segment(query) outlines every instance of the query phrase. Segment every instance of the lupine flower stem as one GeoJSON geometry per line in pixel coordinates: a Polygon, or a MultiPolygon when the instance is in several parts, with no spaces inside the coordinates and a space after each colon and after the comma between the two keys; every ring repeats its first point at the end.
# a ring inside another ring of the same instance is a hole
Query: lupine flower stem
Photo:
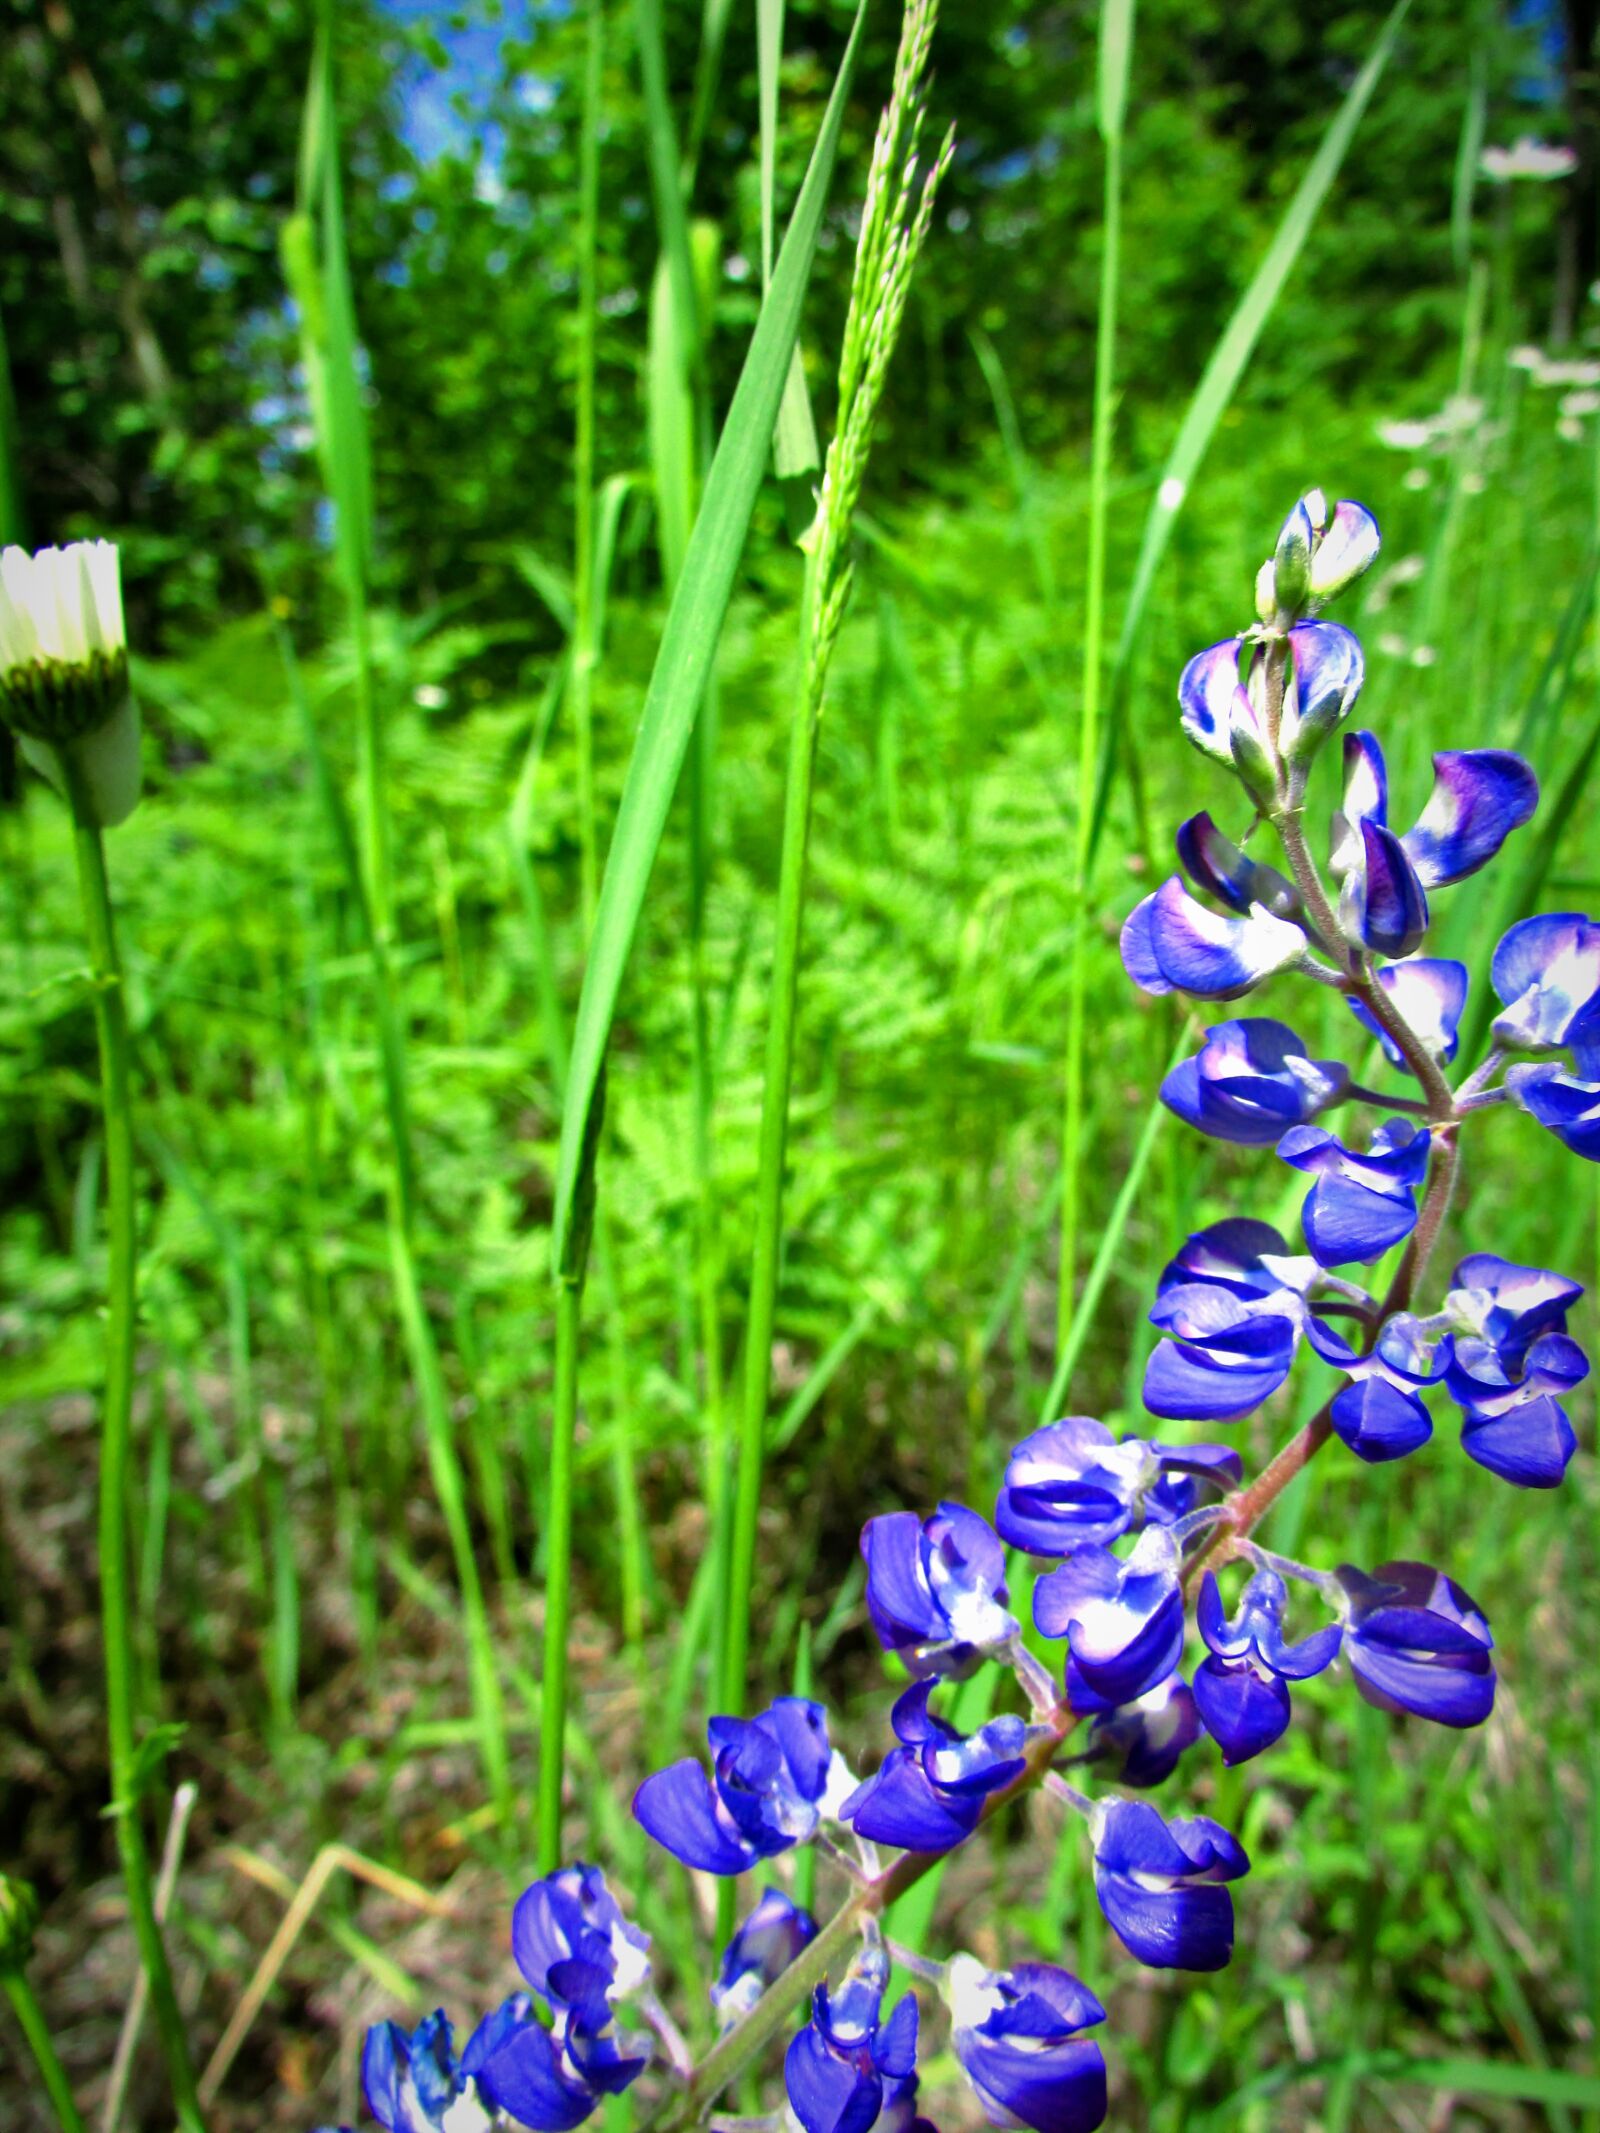
{"type": "Polygon", "coordinates": [[[100,1465],[98,1535],[113,1825],[134,1929],[182,2133],[204,2133],[185,2031],[154,1903],[151,1868],[140,1818],[140,1776],[136,1727],[136,1657],[133,1644],[127,1521],[132,1488],[131,1439],[135,1359],[137,1260],[130,1044],[122,968],[116,941],[102,835],[70,759],[66,756],[79,888],[88,945],[102,1085],[109,1247],[107,1343],[100,1465]]]}
{"type": "Polygon", "coordinates": [[[85,2124],[75,2102],[46,2020],[25,1969],[19,1965],[0,1968],[0,1984],[4,1989],[35,2062],[46,2095],[63,2133],[86,2133],[85,2124]]]}

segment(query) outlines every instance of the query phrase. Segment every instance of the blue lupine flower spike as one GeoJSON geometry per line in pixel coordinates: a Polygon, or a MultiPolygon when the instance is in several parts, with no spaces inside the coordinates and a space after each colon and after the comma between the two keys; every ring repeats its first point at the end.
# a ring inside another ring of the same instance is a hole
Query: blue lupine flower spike
{"type": "Polygon", "coordinates": [[[1437,1570],[1415,1561],[1385,1563],[1371,1577],[1347,1565],[1336,1573],[1346,1595],[1344,1653],[1363,1699],[1380,1709],[1419,1716],[1452,1727],[1473,1727],[1488,1717],[1494,1701],[1496,1677],[1491,1657],[1493,1639],[1486,1619],[1466,1591],[1437,1570]]]}
{"type": "Polygon", "coordinates": [[[636,1792],[632,1812],[647,1832],[685,1864],[718,1875],[738,1875],[754,1863],[809,1840],[817,1831],[836,1772],[823,1707],[804,1699],[783,1696],[755,1719],[712,1718],[707,1729],[713,1759],[711,1774],[690,1757],[648,1777],[636,1792]]]}
{"type": "Polygon", "coordinates": [[[1119,1440],[1100,1421],[1071,1415],[1031,1433],[1011,1454],[996,1507],[995,1526],[1003,1541],[1037,1556],[1060,1558],[1081,1540],[1107,1545],[1143,1523],[1173,1525],[1196,1507],[1203,1487],[1235,1488],[1243,1477],[1239,1454],[1222,1445],[1169,1446],[1126,1435],[1119,1440]]]}
{"type": "Polygon", "coordinates": [[[1232,1898],[1224,1884],[1249,1873],[1249,1858],[1232,1835],[1209,1817],[1164,1819],[1155,1808],[1143,1802],[1116,1801],[1096,1807],[1095,1879],[1102,1910],[1132,1955],[1147,1966],[1211,1972],[1225,1967],[1232,1953],[1234,1927],[1232,1898]]]}
{"type": "Polygon", "coordinates": [[[743,2018],[770,1984],[774,1983],[815,1936],[818,1929],[813,1918],[779,1890],[768,1887],[724,1948],[717,1977],[708,1988],[712,2004],[724,2029],[743,2018]]]}
{"type": "Polygon", "coordinates": [[[861,1535],[861,1550],[867,1566],[866,1601],[869,1615],[883,1649],[896,1653],[914,1675],[969,1672],[981,1657],[1001,1650],[1018,1634],[1017,1620],[1006,1611],[1005,1554],[993,1530],[974,1511],[946,1502],[926,1521],[906,1511],[869,1519],[861,1535]]]}
{"type": "Polygon", "coordinates": [[[951,2011],[952,2048],[991,2125],[1031,2128],[1034,2133],[1093,2133],[1104,2121],[1107,2109],[1106,2063],[1098,2044],[1081,2033],[1106,2019],[1103,2005],[1071,1973],[1056,1965],[1029,1961],[997,1974],[967,1955],[957,1955],[947,1968],[943,1991],[951,2011]]]}
{"type": "Polygon", "coordinates": [[[1309,1678],[1327,1668],[1338,1654],[1342,1631],[1333,1623],[1295,1644],[1287,1641],[1282,1630],[1288,1591],[1279,1572],[1264,1566],[1246,1584],[1236,1617],[1226,1618],[1216,1577],[1208,1570],[1203,1577],[1197,1608],[1197,1626],[1210,1654],[1194,1675],[1194,1695],[1207,1730],[1219,1741],[1226,1764],[1237,1764],[1256,1756],[1281,1736],[1290,1721],[1289,1682],[1309,1678]]]}
{"type": "Polygon", "coordinates": [[[858,1954],[836,1994],[823,1984],[816,1988],[811,2019],[790,2043],[783,2063],[788,2100],[805,2133],[868,2133],[881,2115],[887,2089],[906,2080],[914,2069],[917,2034],[917,2005],[908,1993],[885,2021],[879,2018],[890,1966],[880,1947],[868,1947],[858,1954]]]}
{"type": "Polygon", "coordinates": [[[1244,1145],[1272,1146],[1290,1126],[1306,1123],[1346,1096],[1351,1076],[1341,1062],[1311,1060],[1302,1041],[1284,1023],[1268,1018],[1246,1017],[1209,1028],[1201,1052],[1172,1069],[1161,1085],[1161,1099],[1177,1116],[1210,1136],[1244,1145]]]}

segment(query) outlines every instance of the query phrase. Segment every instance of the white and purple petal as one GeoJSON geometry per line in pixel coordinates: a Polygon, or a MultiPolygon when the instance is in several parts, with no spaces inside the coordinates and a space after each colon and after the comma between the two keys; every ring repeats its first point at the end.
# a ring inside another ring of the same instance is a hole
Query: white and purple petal
{"type": "Polygon", "coordinates": [[[1231,768],[1233,761],[1230,738],[1237,717],[1251,718],[1249,704],[1239,677],[1239,661],[1243,640],[1235,636],[1190,658],[1183,671],[1178,688],[1181,721],[1186,735],[1198,749],[1231,768]]]}
{"type": "Polygon", "coordinates": [[[1539,787],[1532,769],[1519,755],[1505,750],[1462,750],[1434,754],[1435,785],[1420,818],[1401,841],[1424,888],[1442,887],[1465,878],[1492,860],[1509,834],[1530,819],[1538,805],[1539,787]]]}

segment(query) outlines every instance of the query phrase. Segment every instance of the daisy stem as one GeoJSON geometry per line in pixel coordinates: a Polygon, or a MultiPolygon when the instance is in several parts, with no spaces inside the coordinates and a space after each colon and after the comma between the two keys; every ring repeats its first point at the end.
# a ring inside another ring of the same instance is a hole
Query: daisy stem
{"type": "Polygon", "coordinates": [[[24,1968],[20,1964],[0,1970],[0,1981],[34,2058],[43,2088],[63,2133],[86,2133],[84,2120],[78,2110],[43,2012],[24,1968]]]}
{"type": "Polygon", "coordinates": [[[98,1540],[113,1826],[134,1930],[182,2133],[205,2133],[184,2026],[155,1908],[150,1862],[140,1818],[140,1794],[146,1781],[138,1753],[135,1660],[127,1522],[131,1490],[132,1410],[136,1344],[137,1260],[130,1033],[101,831],[71,759],[62,755],[74,823],[75,856],[93,987],[92,995],[101,1070],[109,1251],[107,1340],[99,1484],[98,1540]]]}

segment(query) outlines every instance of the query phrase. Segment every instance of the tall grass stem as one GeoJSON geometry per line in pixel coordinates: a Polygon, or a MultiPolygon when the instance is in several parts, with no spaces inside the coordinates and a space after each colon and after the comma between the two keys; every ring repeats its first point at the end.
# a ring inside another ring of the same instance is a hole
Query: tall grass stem
{"type": "Polygon", "coordinates": [[[63,2133],[86,2133],[86,2124],[78,2109],[44,2014],[25,1969],[19,1964],[0,1968],[0,1981],[35,2062],[43,2090],[63,2133]]]}

